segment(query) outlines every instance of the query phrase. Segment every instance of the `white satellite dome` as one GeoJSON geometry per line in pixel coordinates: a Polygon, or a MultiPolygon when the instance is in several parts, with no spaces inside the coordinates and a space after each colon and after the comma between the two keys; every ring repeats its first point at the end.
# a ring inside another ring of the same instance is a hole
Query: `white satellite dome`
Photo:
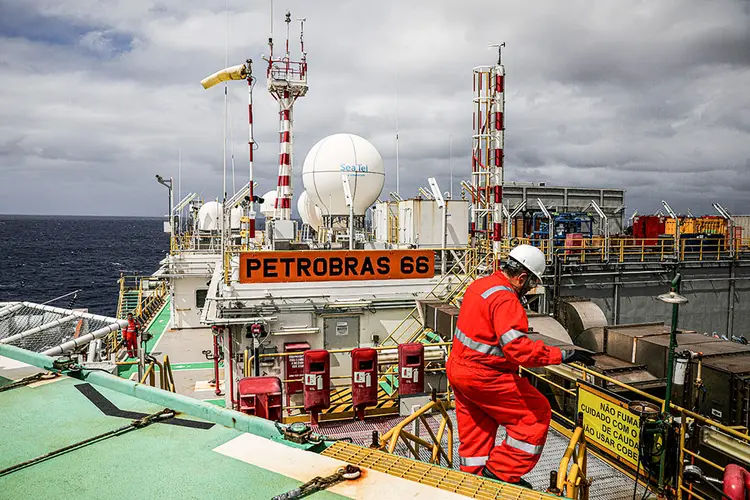
{"type": "Polygon", "coordinates": [[[265,193],[262,197],[264,201],[260,206],[260,211],[263,216],[267,218],[271,218],[274,216],[275,208],[275,203],[277,196],[276,190],[272,190],[265,193]]]}
{"type": "Polygon", "coordinates": [[[221,204],[216,201],[211,201],[203,204],[198,211],[198,229],[201,231],[218,231],[221,227],[221,204]]]}
{"type": "Polygon", "coordinates": [[[383,188],[385,175],[382,157],[373,145],[362,137],[352,134],[341,133],[329,136],[316,143],[307,155],[303,167],[303,183],[311,201],[321,209],[324,215],[349,215],[349,210],[346,205],[342,182],[342,174],[348,175],[353,201],[353,210],[355,215],[362,215],[378,198],[383,188]]]}
{"type": "Polygon", "coordinates": [[[298,199],[297,208],[303,223],[310,225],[314,229],[316,230],[322,226],[323,220],[322,210],[312,202],[307,192],[308,191],[303,191],[298,199]]]}

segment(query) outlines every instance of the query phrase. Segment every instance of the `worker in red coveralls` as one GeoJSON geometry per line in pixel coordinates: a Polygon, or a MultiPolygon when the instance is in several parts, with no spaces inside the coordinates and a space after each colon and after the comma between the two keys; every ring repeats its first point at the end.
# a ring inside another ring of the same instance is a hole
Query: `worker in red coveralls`
{"type": "Polygon", "coordinates": [[[519,366],[536,367],[578,361],[588,365],[594,361],[586,352],[575,350],[565,351],[528,338],[528,318],[520,299],[539,284],[545,269],[545,256],[538,248],[528,245],[519,245],[511,251],[501,270],[473,282],[466,290],[460,310],[451,353],[447,362],[447,374],[454,393],[460,443],[459,452],[462,471],[527,487],[532,486],[521,477],[533,469],[540,457],[546,438],[551,417],[551,408],[547,399],[524,378],[519,376],[519,366]],[[499,425],[505,426],[507,437],[499,446],[494,446],[499,425]]]}
{"type": "Polygon", "coordinates": [[[128,325],[122,328],[123,336],[123,340],[126,345],[128,356],[132,358],[137,356],[138,348],[138,336],[141,326],[139,322],[134,317],[132,313],[128,313],[127,316],[128,325]]]}

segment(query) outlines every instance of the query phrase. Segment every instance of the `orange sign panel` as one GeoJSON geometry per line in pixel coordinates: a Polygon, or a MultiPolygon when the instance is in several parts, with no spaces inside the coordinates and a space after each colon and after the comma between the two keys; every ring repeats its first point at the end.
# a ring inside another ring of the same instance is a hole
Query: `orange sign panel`
{"type": "Polygon", "coordinates": [[[273,251],[247,252],[240,254],[240,283],[271,283],[325,281],[375,280],[429,278],[434,277],[434,252],[430,250],[369,250],[335,251],[273,251]]]}

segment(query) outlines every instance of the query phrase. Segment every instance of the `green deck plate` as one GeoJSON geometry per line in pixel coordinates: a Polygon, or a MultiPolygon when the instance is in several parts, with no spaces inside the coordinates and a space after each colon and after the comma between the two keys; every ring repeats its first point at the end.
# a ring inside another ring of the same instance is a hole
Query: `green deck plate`
{"type": "Polygon", "coordinates": [[[208,399],[203,401],[205,401],[218,406],[223,407],[227,407],[225,406],[226,402],[225,399],[221,398],[223,399],[208,399]]]}
{"type": "MultiPolygon", "coordinates": [[[[299,486],[301,482],[211,451],[216,447],[238,436],[240,432],[217,425],[207,430],[163,424],[154,425],[101,441],[17,471],[0,478],[2,498],[55,498],[98,499],[102,497],[133,500],[137,499],[268,498],[299,486]]],[[[14,444],[4,448],[0,458],[0,469],[126,424],[127,419],[105,415],[73,387],[81,381],[64,378],[55,382],[32,388],[24,387],[0,393],[0,405],[6,418],[0,419],[0,441],[14,444]]],[[[158,410],[158,406],[106,389],[96,389],[121,409],[151,413],[158,410]]],[[[317,500],[336,500],[346,498],[329,492],[316,493],[317,500]]]]}
{"type": "Polygon", "coordinates": [[[148,327],[147,332],[152,334],[153,336],[146,344],[146,349],[148,353],[152,352],[154,346],[160,337],[162,336],[166,329],[169,322],[171,312],[170,303],[171,299],[168,297],[155,318],[148,327]]]}

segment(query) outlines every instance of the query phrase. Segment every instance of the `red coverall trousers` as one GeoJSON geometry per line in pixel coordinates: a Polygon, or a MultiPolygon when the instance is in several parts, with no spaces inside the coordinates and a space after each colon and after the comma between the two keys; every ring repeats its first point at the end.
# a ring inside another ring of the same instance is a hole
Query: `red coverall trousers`
{"type": "Polygon", "coordinates": [[[532,470],[540,458],[547,434],[551,417],[551,408],[546,398],[524,378],[520,377],[515,373],[504,373],[482,365],[450,358],[447,364],[447,371],[455,396],[455,402],[460,440],[459,454],[462,458],[461,471],[479,475],[484,465],[501,480],[515,483],[525,474],[532,470]],[[499,425],[505,426],[507,436],[500,446],[494,446],[499,425]]]}

